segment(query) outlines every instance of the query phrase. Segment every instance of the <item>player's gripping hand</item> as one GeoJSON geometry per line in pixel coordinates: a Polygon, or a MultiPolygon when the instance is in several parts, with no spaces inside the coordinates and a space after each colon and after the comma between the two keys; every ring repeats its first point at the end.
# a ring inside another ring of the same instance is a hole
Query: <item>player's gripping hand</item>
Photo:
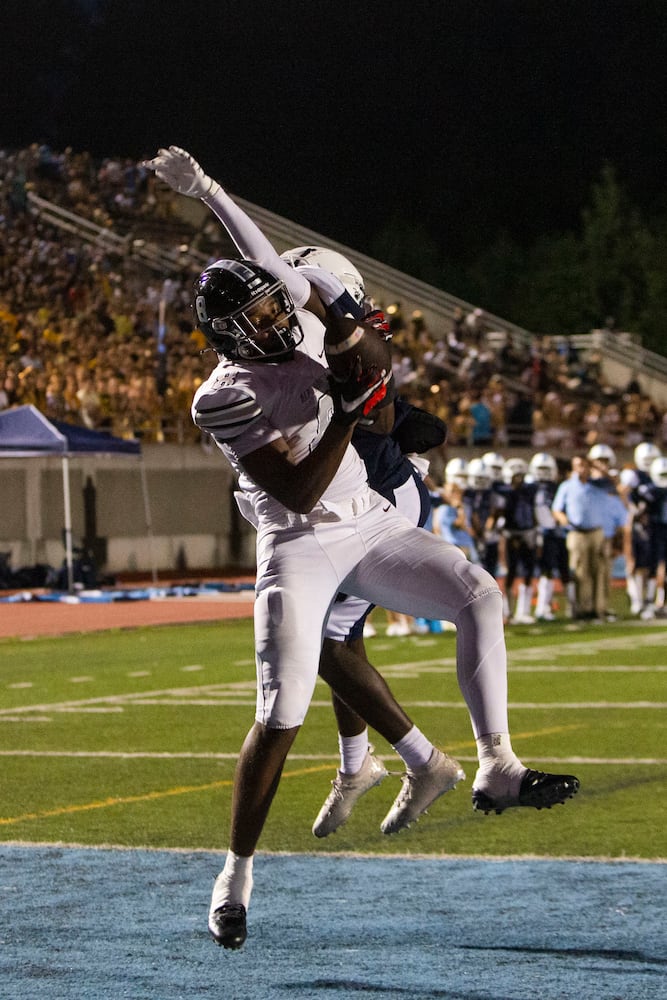
{"type": "Polygon", "coordinates": [[[214,193],[219,186],[216,181],[209,177],[194,158],[182,148],[173,145],[166,149],[162,148],[158,150],[158,154],[151,160],[143,161],[142,165],[155,171],[158,178],[166,183],[174,190],[181,194],[195,198],[203,198],[214,193]]]}
{"type": "Polygon", "coordinates": [[[379,309],[374,309],[364,315],[362,321],[364,324],[371,327],[387,342],[392,339],[392,331],[388,320],[384,312],[379,309]]]}
{"type": "Polygon", "coordinates": [[[357,358],[350,375],[344,380],[336,379],[333,375],[329,375],[329,384],[334,406],[333,419],[337,423],[348,426],[369,415],[387,396],[387,384],[391,377],[391,373],[388,374],[374,366],[364,371],[361,364],[361,357],[357,358]]]}

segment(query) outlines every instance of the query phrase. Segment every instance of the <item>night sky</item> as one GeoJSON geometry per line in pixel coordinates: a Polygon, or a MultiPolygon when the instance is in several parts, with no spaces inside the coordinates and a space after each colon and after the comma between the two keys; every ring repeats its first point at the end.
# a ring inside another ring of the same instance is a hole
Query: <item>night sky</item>
{"type": "Polygon", "coordinates": [[[13,148],[37,141],[89,150],[95,155],[144,156],[171,142],[187,147],[230,191],[363,251],[390,217],[399,215],[423,227],[447,257],[471,252],[503,229],[526,245],[542,233],[574,227],[605,161],[615,165],[620,183],[646,213],[666,207],[667,89],[667,4],[662,0],[550,0],[456,0],[372,0],[312,2],[125,0],[3,0],[0,16],[0,147],[13,148]]]}

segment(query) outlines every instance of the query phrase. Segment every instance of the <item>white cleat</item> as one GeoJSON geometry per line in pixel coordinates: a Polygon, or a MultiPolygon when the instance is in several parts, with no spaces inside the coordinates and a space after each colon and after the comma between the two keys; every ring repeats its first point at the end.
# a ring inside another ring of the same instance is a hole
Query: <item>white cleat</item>
{"type": "Polygon", "coordinates": [[[368,791],[382,782],[388,773],[381,761],[372,755],[370,747],[361,768],[355,775],[346,775],[339,771],[332,783],[332,788],[313,825],[312,832],[317,838],[323,838],[334,832],[347,821],[357,800],[368,791]]]}
{"type": "Polygon", "coordinates": [[[527,625],[535,623],[535,618],[531,615],[514,615],[510,620],[510,624],[516,624],[527,625]]]}
{"type": "Polygon", "coordinates": [[[392,834],[406,828],[428,809],[437,798],[454,788],[458,782],[465,778],[465,774],[459,763],[449,756],[434,748],[431,758],[426,765],[414,771],[408,769],[403,779],[402,789],[381,825],[381,831],[385,834],[392,834]]]}

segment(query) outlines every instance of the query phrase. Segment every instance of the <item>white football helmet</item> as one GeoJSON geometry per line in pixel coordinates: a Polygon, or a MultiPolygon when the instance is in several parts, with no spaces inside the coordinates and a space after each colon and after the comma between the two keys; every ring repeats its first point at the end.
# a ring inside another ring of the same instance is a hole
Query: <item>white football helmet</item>
{"type": "Polygon", "coordinates": [[[657,486],[667,488],[667,457],[659,456],[652,461],[650,468],[650,476],[653,483],[657,486]]]}
{"type": "Polygon", "coordinates": [[[651,468],[653,461],[661,456],[661,452],[657,445],[646,441],[638,444],[634,450],[634,461],[637,468],[646,473],[650,473],[651,468]]]}
{"type": "Polygon", "coordinates": [[[482,460],[489,471],[490,471],[492,482],[498,482],[502,480],[502,472],[505,460],[501,454],[493,452],[487,452],[482,456],[482,460]]]}
{"type": "Polygon", "coordinates": [[[304,246],[285,251],[281,255],[282,259],[295,268],[306,267],[319,267],[329,272],[339,279],[359,307],[367,304],[364,282],[362,275],[351,261],[339,252],[323,247],[310,247],[304,246]]]}
{"type": "Polygon", "coordinates": [[[606,461],[612,466],[616,464],[616,457],[615,453],[611,447],[603,443],[599,443],[592,446],[589,451],[587,456],[590,461],[597,461],[601,460],[606,461]]]}
{"type": "Polygon", "coordinates": [[[636,470],[631,468],[624,468],[620,471],[619,480],[620,486],[628,490],[633,490],[637,488],[639,484],[639,478],[636,470]]]}
{"type": "Polygon", "coordinates": [[[487,489],[491,484],[491,473],[481,458],[473,458],[468,464],[467,475],[468,485],[471,489],[480,490],[487,489]]]}
{"type": "Polygon", "coordinates": [[[454,458],[447,462],[445,469],[445,483],[453,483],[457,485],[462,489],[466,489],[468,485],[468,465],[467,460],[460,458],[454,458]]]}
{"type": "Polygon", "coordinates": [[[502,471],[502,478],[505,484],[512,485],[514,478],[520,475],[524,479],[528,471],[528,465],[522,458],[511,458],[504,463],[502,471]]]}
{"type": "Polygon", "coordinates": [[[530,473],[534,481],[544,482],[551,481],[556,481],[558,474],[558,470],[556,460],[549,454],[545,452],[541,452],[535,454],[531,459],[529,466],[530,473]]]}

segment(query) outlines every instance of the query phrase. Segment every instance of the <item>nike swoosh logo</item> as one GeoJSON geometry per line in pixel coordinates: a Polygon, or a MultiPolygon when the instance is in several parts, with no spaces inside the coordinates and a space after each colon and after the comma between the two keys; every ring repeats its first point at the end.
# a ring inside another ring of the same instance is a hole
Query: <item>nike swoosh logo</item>
{"type": "Polygon", "coordinates": [[[383,507],[383,512],[388,512],[391,508],[391,504],[389,504],[385,507],[383,507]]]}

